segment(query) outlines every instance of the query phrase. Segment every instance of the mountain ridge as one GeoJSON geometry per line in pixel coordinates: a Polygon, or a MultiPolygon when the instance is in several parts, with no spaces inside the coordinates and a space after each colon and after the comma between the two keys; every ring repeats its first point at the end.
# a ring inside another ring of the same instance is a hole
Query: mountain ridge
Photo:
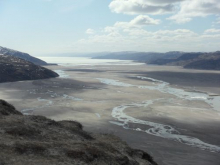
{"type": "Polygon", "coordinates": [[[49,65],[44,61],[42,60],[32,56],[27,53],[25,53],[11,49],[5,47],[1,47],[0,45],[0,54],[7,55],[9,55],[24,59],[25,60],[33,63],[37,65],[49,65]]]}
{"type": "Polygon", "coordinates": [[[0,83],[5,82],[12,82],[17,81],[32,80],[41,79],[57,77],[59,76],[58,74],[48,69],[38,65],[36,65],[30,62],[20,58],[14,57],[16,56],[6,55],[1,55],[0,53],[0,83]]]}
{"type": "Polygon", "coordinates": [[[220,51],[212,52],[188,52],[172,51],[170,52],[163,53],[151,52],[135,52],[129,53],[123,52],[111,53],[107,55],[94,57],[93,59],[111,59],[128,60],[132,60],[138,62],[142,62],[147,64],[160,65],[183,66],[182,67],[190,69],[197,69],[216,70],[220,70],[220,61],[219,63],[220,55],[220,51]]]}

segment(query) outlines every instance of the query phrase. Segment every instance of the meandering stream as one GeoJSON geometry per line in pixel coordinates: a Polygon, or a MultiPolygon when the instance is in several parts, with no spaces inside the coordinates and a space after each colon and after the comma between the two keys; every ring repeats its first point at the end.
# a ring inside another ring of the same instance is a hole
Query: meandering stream
{"type": "MultiPolygon", "coordinates": [[[[113,108],[112,113],[112,117],[116,119],[116,120],[120,122],[110,121],[110,123],[115,124],[121,126],[126,129],[132,129],[136,131],[141,131],[156,136],[181,142],[187,145],[197,147],[204,150],[208,150],[212,152],[220,152],[220,147],[218,146],[206,143],[197,138],[184,135],[181,135],[176,129],[171,126],[153,122],[137,119],[133,117],[127,115],[124,111],[128,108],[134,108],[147,107],[153,104],[158,101],[162,100],[164,98],[159,98],[157,99],[144,101],[140,103],[134,103],[121,105],[113,108]],[[129,128],[129,123],[137,124],[141,124],[150,127],[149,129],[143,130],[139,128],[129,128]]],[[[163,93],[171,94],[175,96],[179,99],[192,100],[198,100],[203,101],[210,105],[214,111],[220,111],[220,97],[218,96],[214,97],[207,94],[206,93],[190,92],[184,90],[171,87],[169,83],[151,78],[147,77],[138,76],[134,78],[149,80],[152,82],[152,86],[147,86],[135,85],[122,82],[113,79],[97,78],[100,82],[109,85],[124,87],[135,87],[143,89],[157,90],[163,93]]]]}

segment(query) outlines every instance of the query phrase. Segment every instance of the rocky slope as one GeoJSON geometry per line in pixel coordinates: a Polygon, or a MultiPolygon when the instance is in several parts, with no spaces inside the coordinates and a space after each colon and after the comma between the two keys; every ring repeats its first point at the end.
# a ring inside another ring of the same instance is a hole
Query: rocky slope
{"type": "Polygon", "coordinates": [[[184,68],[194,69],[198,69],[213,70],[220,70],[220,58],[218,59],[214,60],[216,59],[197,60],[199,61],[192,62],[184,66],[184,68]]]}
{"type": "Polygon", "coordinates": [[[218,52],[202,53],[204,52],[192,53],[185,53],[179,57],[178,58],[168,59],[158,59],[150,62],[150,64],[164,65],[183,66],[184,68],[197,69],[216,70],[220,70],[220,51],[216,51],[218,52]]]}
{"type": "Polygon", "coordinates": [[[95,165],[156,165],[151,156],[140,150],[131,149],[127,144],[123,142],[118,138],[112,135],[97,134],[93,134],[83,131],[82,126],[80,123],[73,121],[61,121],[57,122],[46,118],[42,116],[25,116],[16,110],[13,106],[0,99],[0,165],[22,165],[26,164],[37,165],[49,165],[47,164],[56,165],[88,165],[86,164],[95,165]]]}
{"type": "Polygon", "coordinates": [[[27,61],[13,56],[3,55],[0,54],[0,83],[3,82],[10,82],[17,81],[30,80],[43,79],[48,78],[57,77],[60,76],[56,73],[50,70],[43,67],[39,66],[27,61]]]}
{"type": "Polygon", "coordinates": [[[0,46],[0,54],[7,55],[9,55],[17,57],[33,63],[37,65],[47,65],[47,63],[46,62],[34,57],[29,55],[29,54],[17,51],[3,47],[0,46]]]}

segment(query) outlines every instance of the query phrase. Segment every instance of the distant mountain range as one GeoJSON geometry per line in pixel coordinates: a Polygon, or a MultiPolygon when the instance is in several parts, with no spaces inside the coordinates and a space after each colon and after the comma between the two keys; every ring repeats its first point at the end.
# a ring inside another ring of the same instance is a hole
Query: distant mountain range
{"type": "Polygon", "coordinates": [[[26,80],[30,80],[43,79],[48,78],[57,77],[60,76],[56,73],[50,70],[40,66],[32,63],[23,59],[15,57],[15,56],[8,55],[4,55],[0,54],[0,83],[5,82],[21,81],[26,80]]]}
{"type": "Polygon", "coordinates": [[[37,65],[46,65],[48,64],[44,61],[29,55],[29,54],[21,52],[7,48],[3,47],[0,46],[0,54],[7,55],[9,55],[17,57],[33,63],[37,65]]]}
{"type": "Polygon", "coordinates": [[[216,70],[220,70],[220,51],[212,52],[206,53],[208,52],[196,52],[190,53],[174,51],[172,52],[163,53],[149,52],[121,52],[111,53],[101,56],[93,57],[93,59],[112,59],[127,60],[131,60],[139,62],[143,62],[149,64],[162,65],[183,66],[184,68],[197,69],[216,70]]]}
{"type": "Polygon", "coordinates": [[[93,57],[93,59],[112,59],[127,60],[131,60],[139,62],[143,62],[148,63],[155,60],[164,58],[165,56],[167,59],[171,59],[179,57],[184,53],[182,52],[169,52],[165,53],[149,52],[115,52],[111,53],[107,53],[109,54],[93,57]]]}
{"type": "Polygon", "coordinates": [[[88,53],[76,53],[72,52],[74,53],[57,53],[49,54],[46,56],[51,57],[62,57],[60,56],[65,57],[92,57],[90,58],[98,56],[103,56],[108,54],[111,52],[102,52],[88,53]]]}

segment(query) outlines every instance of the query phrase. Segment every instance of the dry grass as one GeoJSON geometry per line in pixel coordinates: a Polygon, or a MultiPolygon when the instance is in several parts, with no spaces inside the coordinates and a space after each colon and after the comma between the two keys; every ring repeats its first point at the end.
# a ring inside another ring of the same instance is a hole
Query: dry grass
{"type": "Polygon", "coordinates": [[[10,105],[5,102],[1,101],[0,108],[1,106],[0,113],[1,116],[0,121],[0,165],[25,165],[23,164],[40,165],[52,164],[56,165],[60,164],[71,165],[75,164],[108,165],[148,165],[152,164],[156,165],[151,156],[142,151],[129,148],[127,144],[123,142],[118,138],[112,135],[97,134],[93,135],[87,132],[83,131],[83,128],[81,124],[75,121],[63,121],[57,122],[41,116],[24,116],[19,113],[10,105]]]}

